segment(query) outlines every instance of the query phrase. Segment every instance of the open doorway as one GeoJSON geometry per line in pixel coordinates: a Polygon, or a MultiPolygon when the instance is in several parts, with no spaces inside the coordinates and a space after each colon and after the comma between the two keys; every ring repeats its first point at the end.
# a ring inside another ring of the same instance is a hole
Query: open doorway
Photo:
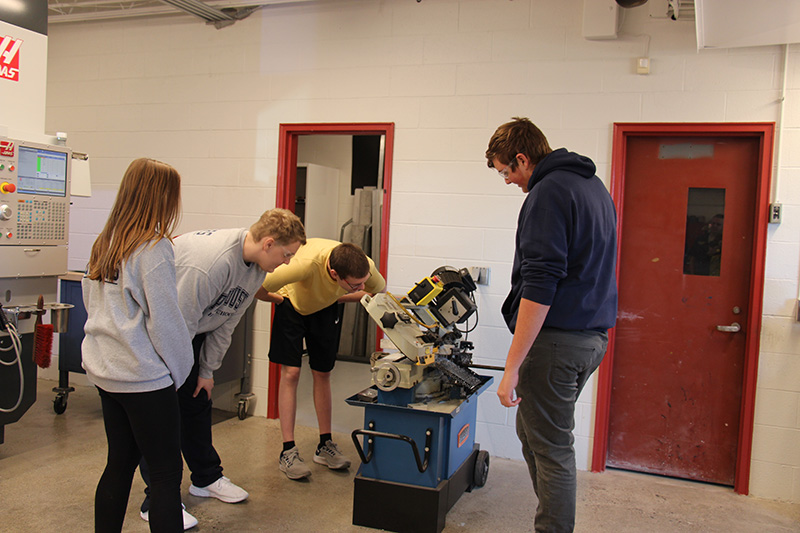
{"type": "MultiPolygon", "coordinates": [[[[386,277],[394,123],[345,123],[341,124],[280,124],[276,206],[293,210],[305,221],[308,237],[321,237],[358,243],[375,262],[382,274],[386,277]]],[[[340,359],[367,360],[377,344],[377,328],[364,317],[359,318],[358,304],[353,304],[345,316],[340,347],[340,359]]],[[[267,414],[268,418],[278,418],[278,402],[279,366],[270,363],[267,414]]]]}
{"type": "MultiPolygon", "coordinates": [[[[384,135],[317,134],[301,136],[298,141],[298,161],[296,170],[294,211],[304,224],[307,237],[327,239],[356,244],[377,263],[380,259],[382,186],[383,182],[382,162],[384,135]]],[[[377,328],[359,303],[351,302],[342,305],[341,339],[337,353],[338,360],[367,363],[376,345],[377,328]]]]}

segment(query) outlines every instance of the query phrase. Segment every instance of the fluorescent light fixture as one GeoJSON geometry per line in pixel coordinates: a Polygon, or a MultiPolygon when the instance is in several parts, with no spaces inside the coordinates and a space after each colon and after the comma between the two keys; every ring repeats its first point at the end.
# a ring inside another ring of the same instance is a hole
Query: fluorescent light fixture
{"type": "Polygon", "coordinates": [[[0,0],[0,8],[11,12],[22,13],[26,11],[26,6],[24,1],[20,0],[0,0]]]}

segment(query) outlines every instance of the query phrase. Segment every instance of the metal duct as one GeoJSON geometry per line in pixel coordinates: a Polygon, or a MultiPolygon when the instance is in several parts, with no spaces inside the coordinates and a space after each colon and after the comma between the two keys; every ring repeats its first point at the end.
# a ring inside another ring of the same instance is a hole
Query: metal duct
{"type": "Polygon", "coordinates": [[[181,10],[210,22],[229,21],[234,21],[236,17],[208,5],[198,0],[160,0],[164,3],[168,4],[181,10]]]}

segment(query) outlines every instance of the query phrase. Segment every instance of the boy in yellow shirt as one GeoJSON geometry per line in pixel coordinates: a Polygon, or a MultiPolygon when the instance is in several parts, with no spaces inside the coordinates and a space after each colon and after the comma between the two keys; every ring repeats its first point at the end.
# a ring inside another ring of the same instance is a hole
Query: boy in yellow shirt
{"type": "Polygon", "coordinates": [[[275,304],[269,358],[271,362],[281,365],[281,377],[279,389],[279,407],[283,446],[279,461],[280,469],[291,479],[299,480],[311,476],[311,471],[305,464],[293,439],[297,405],[297,389],[300,375],[304,338],[306,343],[313,380],[314,401],[321,439],[313,460],[332,469],[344,469],[350,467],[350,460],[339,451],[331,436],[331,398],[330,375],[335,363],[340,334],[340,303],[360,300],[363,294],[381,292],[385,286],[385,280],[372,261],[357,245],[325,239],[313,238],[307,240],[288,264],[280,266],[267,276],[255,297],[275,304]]]}

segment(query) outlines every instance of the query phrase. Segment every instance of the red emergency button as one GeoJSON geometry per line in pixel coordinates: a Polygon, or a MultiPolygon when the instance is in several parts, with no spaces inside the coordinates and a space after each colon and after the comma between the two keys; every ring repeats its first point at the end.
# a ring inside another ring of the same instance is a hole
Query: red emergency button
{"type": "Polygon", "coordinates": [[[16,188],[14,184],[6,182],[3,182],[0,186],[0,192],[4,193],[4,194],[8,193],[12,193],[15,192],[16,188]]]}

